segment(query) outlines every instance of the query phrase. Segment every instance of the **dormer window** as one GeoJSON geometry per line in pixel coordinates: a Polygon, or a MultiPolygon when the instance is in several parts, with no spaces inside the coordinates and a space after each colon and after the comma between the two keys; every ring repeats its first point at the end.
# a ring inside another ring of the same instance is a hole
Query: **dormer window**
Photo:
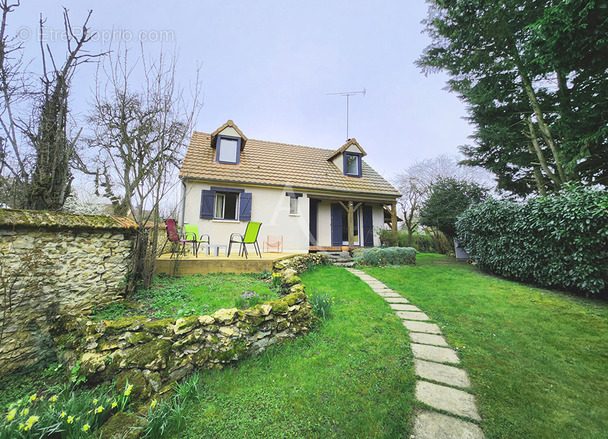
{"type": "Polygon", "coordinates": [[[241,138],[228,136],[218,135],[217,139],[216,154],[216,161],[220,163],[231,164],[238,164],[240,160],[241,138]]]}
{"type": "Polygon", "coordinates": [[[361,177],[362,174],[361,161],[362,154],[351,152],[344,152],[344,175],[355,177],[361,177]]]}

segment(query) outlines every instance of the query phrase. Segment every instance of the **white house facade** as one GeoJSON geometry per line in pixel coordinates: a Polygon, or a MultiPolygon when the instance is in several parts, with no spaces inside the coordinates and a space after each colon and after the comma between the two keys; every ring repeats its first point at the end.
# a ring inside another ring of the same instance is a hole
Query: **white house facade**
{"type": "Polygon", "coordinates": [[[227,244],[232,233],[244,233],[248,221],[257,221],[262,223],[258,240],[260,245],[269,238],[282,240],[282,251],[292,253],[305,253],[322,250],[338,250],[377,246],[380,242],[374,230],[388,223],[396,230],[396,200],[401,194],[362,159],[367,154],[354,138],[337,150],[333,150],[248,139],[231,120],[211,134],[194,132],[180,171],[183,189],[180,223],[197,225],[200,233],[210,234],[211,244],[227,244]]]}

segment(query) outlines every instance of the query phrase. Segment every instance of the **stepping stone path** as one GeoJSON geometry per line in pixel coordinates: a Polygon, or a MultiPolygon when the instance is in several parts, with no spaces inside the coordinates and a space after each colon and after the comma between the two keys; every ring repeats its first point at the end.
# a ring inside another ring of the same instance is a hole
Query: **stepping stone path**
{"type": "Polygon", "coordinates": [[[375,292],[386,300],[408,330],[412,341],[411,346],[414,357],[415,373],[419,378],[416,384],[415,393],[416,399],[430,408],[416,413],[411,438],[418,439],[451,439],[455,438],[478,439],[485,439],[485,435],[476,422],[482,421],[477,409],[474,396],[463,389],[469,389],[471,385],[466,371],[458,367],[460,361],[455,351],[449,347],[438,325],[419,309],[404,298],[373,277],[357,269],[346,268],[368,284],[375,292]]]}

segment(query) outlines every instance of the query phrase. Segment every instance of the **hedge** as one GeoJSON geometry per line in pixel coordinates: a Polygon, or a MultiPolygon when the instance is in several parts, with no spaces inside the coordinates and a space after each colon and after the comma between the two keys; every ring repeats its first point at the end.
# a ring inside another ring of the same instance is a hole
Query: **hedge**
{"type": "Polygon", "coordinates": [[[547,197],[538,197],[521,204],[508,201],[489,200],[473,206],[462,214],[457,222],[457,236],[467,252],[483,270],[511,279],[549,287],[592,294],[608,291],[608,193],[604,190],[578,186],[570,186],[560,192],[547,197]]]}
{"type": "Polygon", "coordinates": [[[354,261],[358,264],[373,266],[400,265],[415,264],[416,250],[410,247],[390,247],[386,248],[359,249],[354,251],[354,261]]]}

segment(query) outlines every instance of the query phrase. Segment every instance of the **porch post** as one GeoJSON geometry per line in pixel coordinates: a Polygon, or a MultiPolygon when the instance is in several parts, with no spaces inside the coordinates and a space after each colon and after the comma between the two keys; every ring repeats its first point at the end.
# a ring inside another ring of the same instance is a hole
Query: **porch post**
{"type": "Polygon", "coordinates": [[[349,248],[352,248],[354,245],[354,215],[353,202],[349,200],[348,205],[347,213],[348,217],[348,234],[349,248]]]}
{"type": "Polygon", "coordinates": [[[393,237],[395,242],[398,242],[397,218],[397,204],[395,201],[391,206],[391,222],[393,237]]]}

